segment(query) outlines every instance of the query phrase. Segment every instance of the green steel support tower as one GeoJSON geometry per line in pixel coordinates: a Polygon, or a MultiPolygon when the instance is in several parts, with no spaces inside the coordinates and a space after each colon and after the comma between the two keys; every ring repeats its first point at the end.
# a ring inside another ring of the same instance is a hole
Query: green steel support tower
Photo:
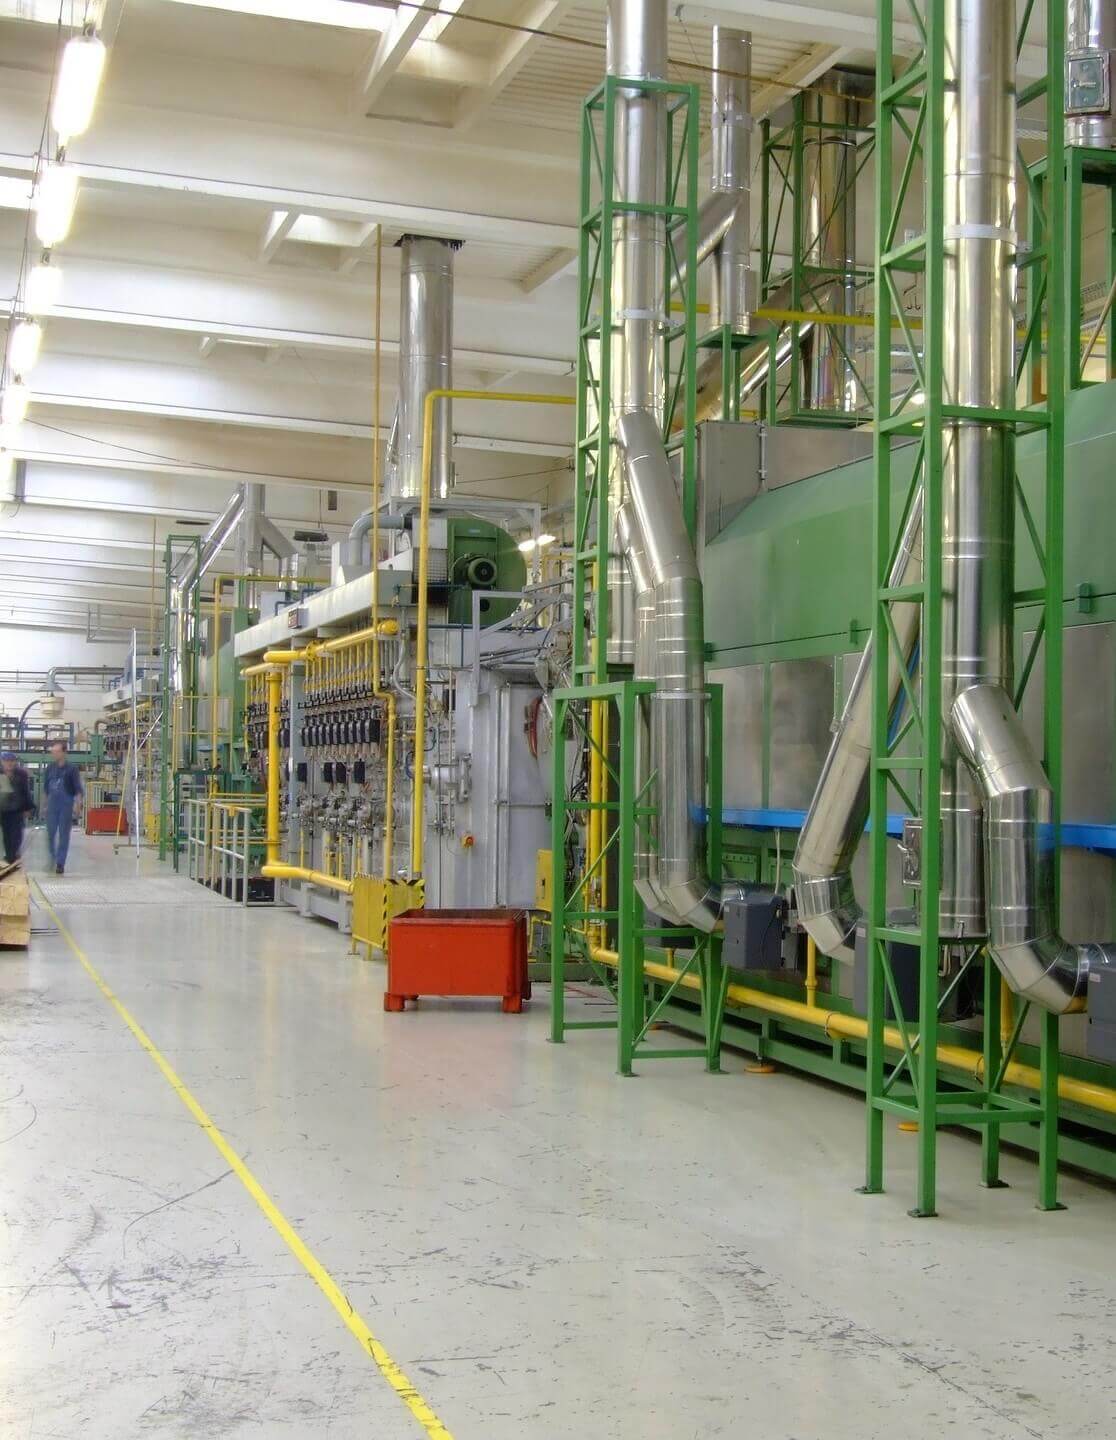
{"type": "MultiPolygon", "coordinates": [[[[677,295],[676,310],[661,335],[667,390],[662,435],[678,469],[683,510],[692,537],[697,528],[696,445],[696,232],[700,106],[697,86],[609,76],[583,105],[579,250],[577,447],[576,452],[572,686],[555,694],[555,755],[553,829],[554,885],[552,925],[552,1040],[560,1043],[571,1028],[616,1028],[619,1072],[628,1075],[636,1058],[702,1058],[710,1070],[718,1070],[725,987],[720,940],[685,927],[646,927],[634,881],[637,827],[647,828],[654,812],[635,787],[634,749],[637,706],[654,684],[611,676],[606,644],[609,628],[608,560],[614,520],[608,485],[614,462],[612,364],[617,321],[612,312],[613,220],[627,213],[662,217],[667,232],[665,293],[677,295]],[[618,96],[662,94],[668,112],[664,204],[638,204],[618,198],[614,155],[618,96]],[[703,990],[703,1044],[674,1048],[644,1046],[642,1041],[675,992],[676,985],[649,1011],[644,952],[646,941],[690,951],[681,968],[701,975],[703,990]],[[617,1020],[572,1022],[565,1017],[564,977],[567,949],[584,957],[617,1001],[617,1020]],[[596,816],[603,816],[599,847],[591,850],[580,880],[570,888],[566,877],[570,838],[596,816]],[[562,738],[569,732],[600,775],[599,791],[586,794],[579,775],[571,788],[562,738]],[[611,722],[616,745],[606,741],[611,722]]],[[[720,690],[710,685],[708,832],[710,865],[720,874],[720,690]]]]}
{"type": "MultiPolygon", "coordinates": [[[[914,1216],[935,1215],[937,1129],[961,1123],[982,1128],[982,1183],[999,1185],[999,1135],[1004,1124],[1037,1125],[1039,1134],[1039,1207],[1057,1209],[1058,1020],[1053,1014],[1040,1014],[1040,1085],[1036,1099],[1005,1092],[1004,1079],[1030,1007],[1021,1004],[1005,1041],[1000,1035],[1001,978],[978,940],[952,946],[956,972],[944,991],[939,978],[943,954],[938,902],[943,872],[943,829],[939,782],[943,761],[943,423],[955,420],[1019,434],[1037,430],[1046,438],[1042,505],[1030,505],[1016,476],[1014,487],[1020,545],[1033,546],[1043,584],[1014,594],[1015,606],[1030,607],[1034,636],[1017,672],[1016,707],[1042,654],[1044,761],[1055,797],[1060,791],[1062,646],[1062,505],[1065,432],[1066,292],[1061,238],[1065,232],[1065,173],[1062,125],[1064,6],[1056,0],[1046,5],[1047,76],[1017,94],[1018,105],[1044,98],[1048,141],[1047,180],[1041,196],[1031,187],[1033,226],[1029,250],[1019,246],[1016,264],[1029,306],[1021,344],[1016,344],[1016,388],[1044,331],[1047,337],[1045,391],[1029,408],[955,405],[944,393],[946,216],[945,195],[947,77],[945,0],[908,0],[923,49],[899,71],[895,62],[893,0],[879,0],[876,317],[875,572],[870,906],[867,941],[869,970],[866,1193],[884,1188],[884,1121],[889,1115],[918,1126],[918,1172],[914,1216]],[[938,1058],[938,1026],[942,1009],[970,966],[984,966],[983,1088],[973,1091],[942,1085],[938,1058]],[[887,909],[889,799],[921,822],[921,903],[916,927],[893,922],[887,909]],[[916,584],[890,584],[897,537],[921,489],[924,508],[922,578],[916,584]],[[918,1007],[905,1015],[889,956],[889,941],[918,947],[918,1007]],[[915,603],[922,609],[917,683],[897,637],[896,607],[915,603]],[[896,325],[910,354],[913,378],[900,397],[886,384],[896,325]],[[924,194],[921,234],[904,238],[904,206],[913,198],[912,176],[921,164],[924,194]],[[893,440],[911,436],[916,457],[909,485],[892,476],[893,440]],[[904,709],[899,723],[889,714],[888,661],[901,672],[904,709]],[[922,299],[922,346],[917,345],[909,297],[920,290],[922,299]]],[[[1035,7],[1027,4],[1015,53],[1020,51],[1035,7]]]]}

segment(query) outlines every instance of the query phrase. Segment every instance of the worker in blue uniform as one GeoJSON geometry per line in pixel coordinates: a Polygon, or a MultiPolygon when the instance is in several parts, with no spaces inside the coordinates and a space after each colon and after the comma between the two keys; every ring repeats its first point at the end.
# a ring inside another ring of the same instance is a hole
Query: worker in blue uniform
{"type": "Polygon", "coordinates": [[[46,796],[46,824],[50,858],[57,874],[63,875],[69,848],[71,828],[80,811],[84,792],[79,767],[67,760],[67,748],[63,741],[54,741],[51,746],[51,763],[47,766],[44,777],[44,788],[46,796]]]}

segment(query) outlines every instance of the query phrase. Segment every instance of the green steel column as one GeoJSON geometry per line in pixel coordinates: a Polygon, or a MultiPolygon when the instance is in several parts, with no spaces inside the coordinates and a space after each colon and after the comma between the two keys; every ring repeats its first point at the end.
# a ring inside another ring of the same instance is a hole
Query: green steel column
{"type": "Polygon", "coordinates": [[[551,846],[552,900],[551,927],[551,1019],[550,1040],[555,1043],[563,1043],[565,1014],[564,995],[566,930],[565,921],[565,868],[567,812],[565,801],[565,773],[566,751],[564,740],[568,702],[557,696],[554,702],[554,748],[552,778],[553,790],[551,846]]]}
{"type": "Polygon", "coordinates": [[[622,687],[619,703],[619,774],[617,827],[619,832],[617,852],[619,981],[618,988],[618,1071],[621,1076],[630,1076],[637,1040],[644,1027],[644,981],[642,947],[638,943],[639,914],[642,904],[635,890],[634,855],[635,846],[634,813],[636,802],[635,765],[636,694],[629,682],[622,687]]]}

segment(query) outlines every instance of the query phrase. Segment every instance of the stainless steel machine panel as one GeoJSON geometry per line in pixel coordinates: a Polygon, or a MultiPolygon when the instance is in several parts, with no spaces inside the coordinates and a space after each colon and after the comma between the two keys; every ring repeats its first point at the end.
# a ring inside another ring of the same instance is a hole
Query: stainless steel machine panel
{"type": "Polygon", "coordinates": [[[699,492],[703,499],[703,528],[701,543],[708,543],[734,519],[760,492],[760,430],[755,424],[709,421],[697,426],[697,457],[699,492]]]}
{"type": "Polygon", "coordinates": [[[827,658],[779,662],[771,665],[771,719],[769,803],[774,808],[806,809],[811,802],[830,743],[833,711],[833,662],[827,658]]]}
{"type": "Polygon", "coordinates": [[[723,795],[725,808],[757,808],[763,804],[764,665],[751,665],[708,671],[708,680],[723,685],[724,738],[723,751],[723,795]]]}
{"type": "Polygon", "coordinates": [[[777,488],[870,456],[873,449],[873,437],[868,431],[831,429],[820,430],[812,425],[799,426],[782,424],[774,427],[766,427],[763,436],[763,467],[765,489],[777,488]]]}
{"type": "MultiPolygon", "coordinates": [[[[1063,769],[1061,811],[1063,822],[1116,824],[1116,627],[1110,622],[1065,627],[1064,636],[1063,685],[1063,769]]],[[[1039,653],[1023,701],[1020,715],[1036,754],[1042,755],[1042,728],[1043,655],[1039,653]]],[[[1022,650],[1025,655],[1033,637],[1033,632],[1025,633],[1022,650]]]]}

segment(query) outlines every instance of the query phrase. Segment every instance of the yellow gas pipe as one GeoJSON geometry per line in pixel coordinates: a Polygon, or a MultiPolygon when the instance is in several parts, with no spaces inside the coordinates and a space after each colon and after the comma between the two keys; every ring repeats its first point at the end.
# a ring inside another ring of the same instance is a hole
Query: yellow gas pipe
{"type": "MultiPolygon", "coordinates": [[[[791,1000],[746,986],[730,983],[725,998],[734,1005],[758,1010],[821,1029],[828,1038],[867,1040],[868,1028],[866,1019],[791,1000]]],[[[1116,1090],[1061,1074],[1058,1078],[1058,1093],[1061,1100],[1116,1115],[1116,1090]]],[[[936,1050],[939,1064],[967,1075],[979,1081],[984,1078],[984,1062],[982,1053],[954,1045],[939,1044],[936,1050]]],[[[701,991],[700,977],[654,962],[645,962],[644,970],[647,977],[701,991]]],[[[1037,1068],[1012,1061],[1007,1067],[1003,1078],[1006,1084],[1034,1090],[1040,1089],[1041,1075],[1037,1068]]],[[[902,1036],[896,1027],[884,1026],[883,1037],[888,1049],[902,1054],[904,1048],[902,1036]]],[[[618,966],[618,952],[591,945],[590,952],[594,960],[614,968],[618,966]]]]}
{"type": "Polygon", "coordinates": [[[452,399],[573,406],[576,402],[573,397],[540,394],[447,388],[429,390],[425,398],[423,421],[422,483],[420,509],[415,691],[415,730],[413,756],[413,784],[411,850],[411,872],[415,879],[423,874],[423,820],[424,798],[423,764],[425,753],[425,719],[427,675],[428,605],[428,550],[433,454],[434,406],[441,400],[452,399]]]}
{"type": "Polygon", "coordinates": [[[244,676],[267,675],[268,697],[267,828],[267,861],[261,872],[266,878],[299,880],[351,894],[353,890],[353,881],[280,861],[280,802],[279,725],[282,684],[282,666],[315,661],[321,656],[334,661],[338,653],[366,642],[375,634],[394,635],[399,632],[396,620],[385,620],[375,626],[322,642],[313,642],[302,649],[266,651],[263,663],[245,668],[244,676]]]}

